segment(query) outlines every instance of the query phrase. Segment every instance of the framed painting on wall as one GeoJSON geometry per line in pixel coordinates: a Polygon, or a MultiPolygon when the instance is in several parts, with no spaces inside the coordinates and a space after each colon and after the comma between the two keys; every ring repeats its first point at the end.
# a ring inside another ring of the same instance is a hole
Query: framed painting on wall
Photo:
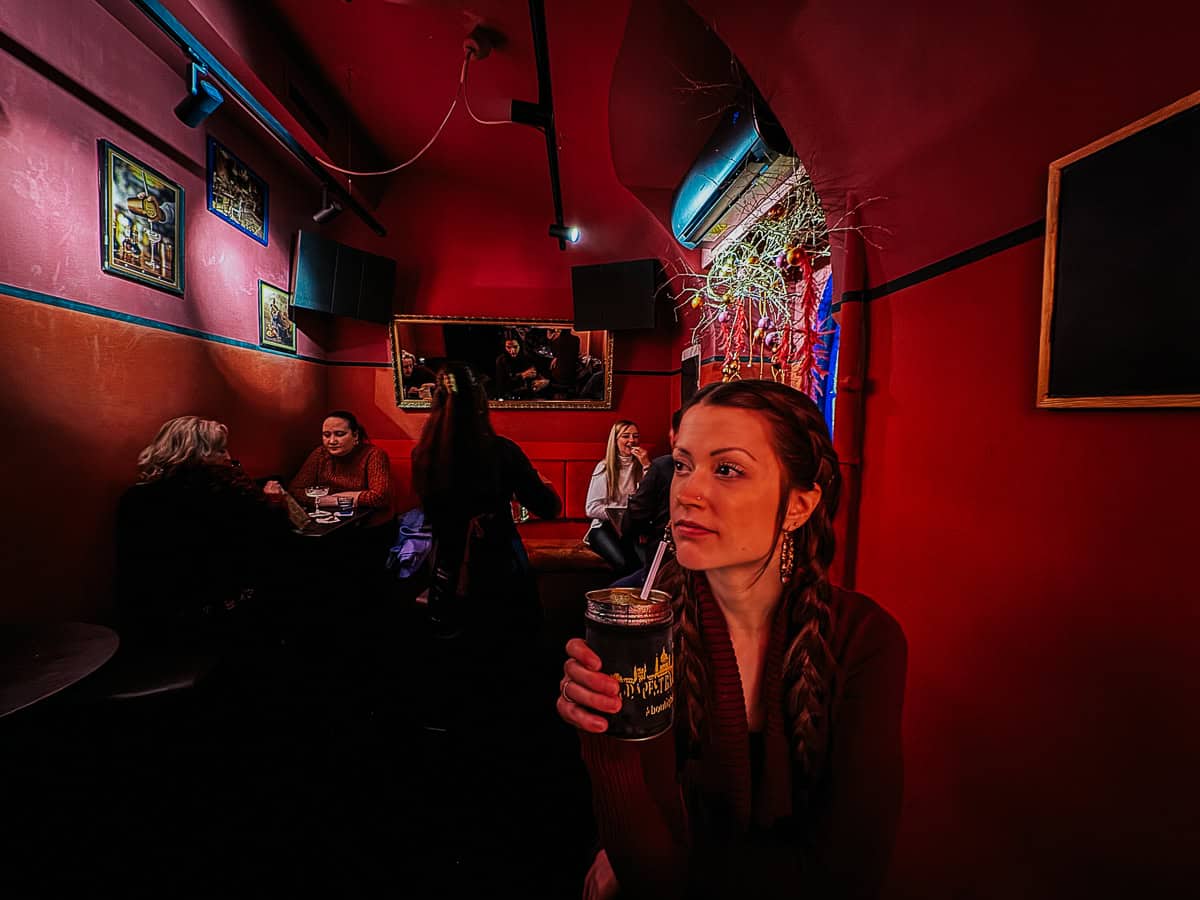
{"type": "Polygon", "coordinates": [[[142,283],[178,295],[184,294],[184,237],[185,195],[182,187],[105,140],[98,141],[99,156],[102,271],[142,283]]]}
{"type": "Polygon", "coordinates": [[[297,350],[296,322],[291,318],[289,306],[291,297],[288,292],[264,281],[259,280],[259,316],[260,346],[281,350],[293,353],[297,350]]]}
{"type": "Polygon", "coordinates": [[[1200,407],[1200,307],[1196,285],[1196,212],[1200,205],[1200,185],[1196,149],[1200,144],[1200,92],[1195,92],[1050,164],[1048,194],[1037,403],[1042,408],[1200,407]]]}
{"type": "Polygon", "coordinates": [[[264,245],[268,245],[268,187],[266,182],[219,142],[210,135],[207,144],[207,209],[264,245]]]}

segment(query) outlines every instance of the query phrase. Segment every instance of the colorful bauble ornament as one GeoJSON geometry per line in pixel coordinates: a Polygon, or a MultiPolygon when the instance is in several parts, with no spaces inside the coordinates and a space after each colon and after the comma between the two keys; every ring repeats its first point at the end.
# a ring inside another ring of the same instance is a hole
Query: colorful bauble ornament
{"type": "Polygon", "coordinates": [[[779,343],[780,339],[779,333],[774,331],[766,334],[765,339],[764,338],[766,346],[773,347],[779,343]]]}
{"type": "Polygon", "coordinates": [[[729,313],[727,309],[722,309],[717,315],[717,321],[723,324],[727,322],[729,317],[729,313]]]}
{"type": "Polygon", "coordinates": [[[791,247],[785,253],[788,266],[795,266],[800,265],[805,254],[803,249],[799,247],[791,247]]]}
{"type": "Polygon", "coordinates": [[[765,330],[771,327],[771,321],[769,317],[764,315],[758,320],[757,324],[757,328],[765,330]]]}
{"type": "Polygon", "coordinates": [[[691,307],[694,309],[699,309],[704,303],[704,299],[699,295],[697,295],[692,298],[691,303],[691,307]]]}
{"type": "Polygon", "coordinates": [[[789,267],[788,259],[788,255],[785,251],[784,253],[780,253],[776,259],[776,266],[781,269],[785,269],[789,267]]]}
{"type": "Polygon", "coordinates": [[[756,328],[753,334],[753,340],[758,341],[763,339],[764,333],[763,328],[756,328]]]}
{"type": "Polygon", "coordinates": [[[758,256],[751,255],[747,260],[747,264],[752,265],[757,265],[760,261],[758,256]]]}

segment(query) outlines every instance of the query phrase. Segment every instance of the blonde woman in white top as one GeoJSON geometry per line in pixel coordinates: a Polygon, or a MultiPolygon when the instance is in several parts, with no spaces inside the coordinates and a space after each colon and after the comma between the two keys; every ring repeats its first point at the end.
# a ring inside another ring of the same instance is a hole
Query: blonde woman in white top
{"type": "Polygon", "coordinates": [[[597,464],[590,481],[584,513],[592,517],[592,523],[583,541],[620,574],[627,574],[638,569],[641,563],[631,542],[623,539],[620,532],[620,522],[630,496],[634,493],[650,460],[646,451],[639,446],[640,436],[637,424],[628,420],[618,420],[611,428],[607,443],[605,458],[597,464]]]}

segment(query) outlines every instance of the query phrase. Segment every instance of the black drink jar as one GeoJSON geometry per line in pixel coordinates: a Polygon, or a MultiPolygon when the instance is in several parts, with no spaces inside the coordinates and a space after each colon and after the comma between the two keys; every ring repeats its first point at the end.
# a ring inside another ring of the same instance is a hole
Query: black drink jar
{"type": "Polygon", "coordinates": [[[651,590],[648,601],[640,599],[640,590],[635,588],[610,588],[587,592],[586,639],[589,646],[600,658],[602,671],[621,683],[622,709],[615,714],[604,714],[610,725],[605,734],[622,740],[645,740],[664,732],[673,723],[674,701],[674,648],[672,630],[672,611],[667,593],[651,590]]]}

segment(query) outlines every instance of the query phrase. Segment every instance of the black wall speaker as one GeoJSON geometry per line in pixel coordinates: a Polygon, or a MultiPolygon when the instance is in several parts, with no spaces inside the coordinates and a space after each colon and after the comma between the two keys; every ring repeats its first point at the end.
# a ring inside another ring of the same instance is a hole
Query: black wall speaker
{"type": "Polygon", "coordinates": [[[574,326],[577,331],[654,329],[656,322],[656,299],[666,284],[660,261],[652,258],[612,263],[572,267],[572,288],[574,304],[574,326]]]}
{"type": "Polygon", "coordinates": [[[394,260],[343,245],[315,233],[302,231],[298,236],[293,265],[293,306],[380,323],[388,323],[392,314],[392,298],[395,288],[396,264],[394,260]]]}

